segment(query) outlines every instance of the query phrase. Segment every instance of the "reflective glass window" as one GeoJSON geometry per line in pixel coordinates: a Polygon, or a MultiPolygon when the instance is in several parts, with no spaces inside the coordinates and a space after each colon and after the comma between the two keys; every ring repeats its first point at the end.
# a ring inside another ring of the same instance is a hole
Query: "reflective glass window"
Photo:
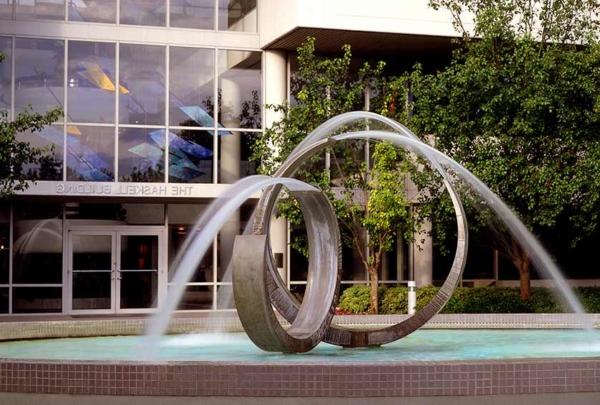
{"type": "Polygon", "coordinates": [[[62,287],[17,287],[13,289],[13,313],[58,313],[62,312],[62,287]]]}
{"type": "Polygon", "coordinates": [[[166,8],[167,2],[164,0],[120,0],[120,23],[123,24],[139,25],[156,26],[166,26],[166,8]]]}
{"type": "MultiPolygon", "coordinates": [[[[192,227],[206,208],[207,204],[196,203],[198,204],[168,204],[169,233],[169,277],[171,278],[174,274],[175,269],[172,265],[179,251],[185,240],[189,237],[192,227]]],[[[195,283],[208,282],[213,282],[213,247],[211,245],[202,259],[190,281],[195,283]]]]}
{"type": "Polygon", "coordinates": [[[213,293],[213,287],[208,285],[192,285],[187,287],[178,305],[178,310],[208,310],[212,309],[213,293]]]}
{"type": "Polygon", "coordinates": [[[231,274],[227,272],[232,255],[234,241],[237,235],[242,234],[256,207],[256,200],[248,200],[232,215],[221,229],[217,238],[217,282],[231,282],[231,274]]]}
{"type": "Polygon", "coordinates": [[[139,182],[164,182],[165,140],[165,129],[133,128],[121,128],[119,131],[119,155],[118,171],[120,181],[139,182]]]}
{"type": "Polygon", "coordinates": [[[216,305],[217,309],[235,309],[235,304],[233,294],[233,288],[231,284],[223,284],[218,286],[217,291],[217,299],[216,305]]]}
{"type": "Polygon", "coordinates": [[[256,0],[219,0],[219,30],[253,32],[257,32],[257,4],[256,0]]]}
{"type": "Polygon", "coordinates": [[[69,41],[68,50],[68,75],[67,80],[68,120],[76,122],[109,123],[115,123],[115,93],[116,89],[115,72],[115,44],[108,43],[69,41]]]}
{"type": "Polygon", "coordinates": [[[191,130],[169,130],[169,182],[180,183],[211,183],[213,180],[213,131],[191,130]]]}
{"type": "Polygon", "coordinates": [[[118,203],[90,203],[68,202],[65,211],[66,218],[73,225],[164,225],[165,219],[164,205],[160,204],[118,203]]]}
{"type": "Polygon", "coordinates": [[[215,5],[214,0],[171,0],[170,5],[170,27],[203,29],[209,29],[211,30],[215,28],[214,19],[214,9],[215,5]]]}
{"type": "Polygon", "coordinates": [[[254,133],[234,131],[219,131],[219,183],[233,183],[241,178],[251,175],[257,174],[257,163],[251,159],[253,145],[260,133],[254,133]]]}
{"type": "Polygon", "coordinates": [[[105,127],[83,126],[67,125],[67,180],[74,181],[114,181],[114,173],[115,131],[113,127],[105,127]]]}
{"type": "Polygon", "coordinates": [[[8,313],[9,311],[9,288],[0,288],[0,313],[8,313]]]}
{"type": "Polygon", "coordinates": [[[65,0],[15,0],[16,8],[16,19],[39,19],[60,20],[64,20],[65,16],[65,0]]]}
{"type": "Polygon", "coordinates": [[[119,111],[120,123],[129,124],[152,125],[165,125],[165,47],[161,46],[129,44],[120,44],[120,62],[119,111]]]}
{"type": "Polygon", "coordinates": [[[0,19],[12,19],[13,15],[13,0],[0,0],[0,19]]]}
{"type": "Polygon", "coordinates": [[[154,235],[122,235],[120,242],[121,249],[120,258],[121,279],[120,286],[120,308],[147,308],[155,306],[158,289],[158,277],[159,265],[158,261],[159,257],[158,252],[158,236],[154,235]]]}
{"type": "Polygon", "coordinates": [[[13,236],[13,283],[19,284],[62,283],[62,205],[46,203],[42,204],[26,204],[20,203],[14,205],[13,236]]]}
{"type": "Polygon", "coordinates": [[[37,162],[28,164],[14,170],[21,170],[29,180],[62,180],[63,176],[63,150],[64,146],[63,125],[52,125],[44,128],[38,132],[25,132],[17,134],[17,140],[23,142],[27,142],[34,147],[41,149],[41,155],[37,162]]]}
{"type": "Polygon", "coordinates": [[[0,112],[4,111],[6,112],[10,111],[11,105],[11,67],[12,39],[8,37],[0,37],[0,53],[5,56],[0,65],[0,112]]]}
{"type": "Polygon", "coordinates": [[[77,1],[70,0],[69,3],[68,16],[70,21],[96,22],[109,23],[116,23],[116,14],[117,0],[75,0],[77,1]]]}
{"type": "Polygon", "coordinates": [[[10,204],[1,204],[0,207],[0,284],[9,284],[9,263],[10,241],[10,204]]]}
{"type": "Polygon", "coordinates": [[[170,90],[169,95],[170,125],[177,126],[189,126],[214,127],[214,50],[198,48],[170,47],[170,90]]]}
{"type": "Polygon", "coordinates": [[[218,62],[219,77],[218,81],[219,101],[219,113],[218,120],[220,125],[227,128],[260,128],[262,115],[261,72],[261,52],[235,51],[219,51],[218,62]]]}
{"type": "Polygon", "coordinates": [[[31,105],[34,111],[43,113],[58,106],[63,107],[64,57],[64,41],[48,39],[16,38],[15,49],[15,110],[20,113],[27,105],[31,105]]]}

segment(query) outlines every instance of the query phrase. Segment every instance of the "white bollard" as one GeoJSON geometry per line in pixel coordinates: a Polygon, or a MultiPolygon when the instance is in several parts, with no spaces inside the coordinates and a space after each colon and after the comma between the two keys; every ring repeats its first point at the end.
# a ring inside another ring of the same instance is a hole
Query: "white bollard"
{"type": "Polygon", "coordinates": [[[413,315],[415,313],[416,309],[416,285],[415,281],[408,281],[408,313],[409,315],[413,315]]]}

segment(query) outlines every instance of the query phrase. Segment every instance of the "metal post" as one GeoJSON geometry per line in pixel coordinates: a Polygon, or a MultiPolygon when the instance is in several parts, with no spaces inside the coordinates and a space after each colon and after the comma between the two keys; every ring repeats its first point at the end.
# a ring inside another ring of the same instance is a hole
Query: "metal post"
{"type": "Polygon", "coordinates": [[[415,281],[408,281],[408,313],[409,315],[413,315],[415,313],[416,309],[416,285],[415,281]]]}

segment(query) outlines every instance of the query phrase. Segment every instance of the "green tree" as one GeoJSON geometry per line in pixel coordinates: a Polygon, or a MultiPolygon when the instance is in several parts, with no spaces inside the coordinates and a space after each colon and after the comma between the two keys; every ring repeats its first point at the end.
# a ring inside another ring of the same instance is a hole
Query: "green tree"
{"type": "MultiPolygon", "coordinates": [[[[390,83],[386,108],[420,134],[433,135],[437,147],[467,167],[511,206],[534,233],[542,237],[556,231],[559,225],[568,224],[563,240],[573,244],[597,229],[600,204],[600,181],[598,175],[600,152],[600,59],[598,5],[596,1],[580,0],[435,0],[430,2],[433,7],[449,9],[462,38],[450,64],[445,70],[426,75],[420,67],[390,83]],[[394,106],[408,93],[412,93],[410,114],[394,111],[394,106]],[[472,31],[467,30],[463,18],[467,11],[475,16],[472,31]]],[[[519,271],[522,300],[530,297],[531,264],[527,253],[514,240],[498,235],[496,241],[519,271]]],[[[443,237],[446,214],[450,210],[448,200],[430,200],[437,218],[437,233],[443,237]]],[[[432,192],[423,196],[440,197],[433,187],[432,192]]]]}
{"type": "MultiPolygon", "coordinates": [[[[410,241],[415,225],[410,214],[410,205],[405,196],[404,187],[405,170],[409,167],[409,159],[390,144],[378,143],[372,149],[372,169],[365,159],[366,141],[356,141],[328,150],[326,157],[319,156],[306,163],[295,176],[321,188],[329,197],[336,211],[341,228],[342,241],[356,252],[369,276],[372,312],[377,312],[377,287],[383,254],[391,249],[398,235],[410,241]],[[325,164],[325,160],[330,161],[330,168],[325,164]]],[[[266,130],[254,145],[253,160],[260,162],[259,172],[267,174],[273,173],[296,145],[314,129],[329,118],[344,112],[363,109],[365,89],[380,79],[384,64],[379,62],[375,68],[366,63],[357,71],[352,69],[352,57],[350,47],[344,45],[342,55],[335,57],[320,57],[315,54],[315,42],[313,38],[309,38],[298,50],[298,60],[299,68],[292,81],[291,91],[297,102],[293,105],[283,104],[268,107],[282,113],[282,119],[266,130]]],[[[294,225],[301,225],[302,219],[296,200],[285,199],[278,204],[279,212],[294,225]]],[[[292,247],[306,254],[306,242],[301,239],[293,239],[292,247]]],[[[364,128],[365,123],[355,124],[354,129],[364,128]]]]}
{"type": "MultiPolygon", "coordinates": [[[[52,151],[47,148],[35,148],[28,142],[18,140],[17,135],[22,132],[39,132],[46,126],[57,120],[62,114],[61,110],[57,108],[43,114],[35,113],[28,109],[18,114],[14,121],[8,121],[8,112],[0,109],[0,198],[6,198],[18,191],[28,188],[28,174],[23,170],[23,166],[33,163],[41,163],[40,170],[50,171],[54,170],[55,164],[52,155],[52,151]]],[[[0,54],[0,64],[5,56],[0,54]]]]}

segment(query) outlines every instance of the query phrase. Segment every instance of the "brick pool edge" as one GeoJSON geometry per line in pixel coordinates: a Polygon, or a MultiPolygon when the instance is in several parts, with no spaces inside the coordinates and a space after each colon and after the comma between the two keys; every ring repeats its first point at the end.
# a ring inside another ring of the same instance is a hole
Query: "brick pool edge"
{"type": "Polygon", "coordinates": [[[35,361],[0,360],[0,391],[16,393],[134,396],[234,396],[257,397],[380,397],[471,396],[486,395],[596,392],[600,391],[600,359],[581,359],[498,361],[442,362],[398,362],[367,365],[358,363],[330,364],[303,363],[291,365],[287,364],[225,363],[198,362],[151,364],[127,362],[35,361]]]}
{"type": "MultiPolygon", "coordinates": [[[[380,362],[372,364],[345,362],[341,364],[313,363],[306,362],[293,364],[238,362],[166,362],[152,363],[112,361],[65,361],[0,359],[0,392],[13,393],[130,396],[273,397],[340,397],[344,398],[389,397],[476,396],[600,392],[600,358],[563,358],[559,359],[536,359],[432,362],[380,362]]],[[[0,323],[0,340],[87,336],[130,335],[142,333],[148,318],[108,318],[102,319],[8,320],[0,323]]],[[[580,326],[578,319],[569,314],[502,314],[446,315],[437,315],[425,328],[571,328],[580,326]]],[[[218,320],[209,316],[173,318],[170,333],[183,333],[191,331],[223,329],[229,331],[239,331],[242,327],[234,313],[218,320]]],[[[396,322],[401,315],[388,316],[337,316],[335,322],[352,327],[365,327],[396,322]]],[[[598,314],[588,314],[588,321],[597,324],[600,319],[598,314]]]]}

